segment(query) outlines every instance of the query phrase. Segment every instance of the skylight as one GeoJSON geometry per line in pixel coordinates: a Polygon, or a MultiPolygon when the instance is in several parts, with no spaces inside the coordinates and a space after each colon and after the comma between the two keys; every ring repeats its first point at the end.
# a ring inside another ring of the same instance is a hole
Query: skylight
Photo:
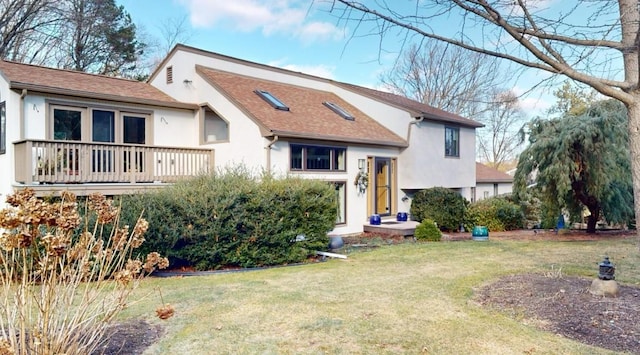
{"type": "Polygon", "coordinates": [[[343,118],[349,120],[355,120],[355,117],[338,105],[332,102],[326,101],[322,103],[330,109],[343,118]]]}
{"type": "Polygon", "coordinates": [[[260,96],[260,97],[266,101],[272,106],[278,110],[289,111],[289,107],[287,106],[281,101],[269,92],[268,91],[258,90],[253,91],[260,96]]]}

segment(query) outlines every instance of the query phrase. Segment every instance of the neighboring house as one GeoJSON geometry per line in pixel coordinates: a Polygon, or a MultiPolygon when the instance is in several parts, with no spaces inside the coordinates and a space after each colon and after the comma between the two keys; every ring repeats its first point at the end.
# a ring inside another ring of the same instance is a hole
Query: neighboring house
{"type": "Polygon", "coordinates": [[[513,184],[513,176],[510,175],[480,163],[476,163],[476,181],[475,196],[472,196],[471,201],[480,200],[500,195],[512,193],[513,184]]]}
{"type": "Polygon", "coordinates": [[[5,80],[0,91],[7,104],[7,153],[0,156],[0,168],[4,172],[0,190],[4,195],[17,186],[33,186],[43,193],[68,186],[79,194],[102,189],[105,194],[123,193],[141,188],[154,188],[213,167],[213,149],[216,168],[241,164],[255,171],[268,170],[277,175],[293,175],[324,180],[334,184],[340,205],[334,233],[358,233],[373,213],[391,218],[398,212],[408,211],[413,193],[421,189],[437,186],[450,187],[470,199],[475,185],[475,129],[481,124],[396,95],[229,57],[178,44],[167,56],[145,83],[5,62],[0,63],[0,70],[5,80]],[[60,169],[42,169],[42,163],[61,153],[60,169]],[[25,162],[25,166],[19,164],[13,169],[14,161],[25,162]],[[134,129],[144,123],[144,128],[134,129]]]}

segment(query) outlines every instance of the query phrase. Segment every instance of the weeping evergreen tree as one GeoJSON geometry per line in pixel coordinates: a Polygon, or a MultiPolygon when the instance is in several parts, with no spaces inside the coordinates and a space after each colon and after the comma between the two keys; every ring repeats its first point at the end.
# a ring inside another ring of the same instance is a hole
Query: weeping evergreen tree
{"type": "Polygon", "coordinates": [[[542,195],[542,200],[551,204],[551,209],[567,209],[573,218],[582,215],[583,208],[587,208],[590,213],[587,224],[587,233],[595,233],[597,221],[603,216],[610,223],[626,223],[633,219],[634,210],[626,108],[617,100],[604,100],[596,102],[579,114],[567,113],[561,117],[552,119],[536,119],[529,124],[529,145],[520,156],[514,182],[514,191],[517,198],[525,195],[529,177],[535,175],[536,184],[542,195]]]}

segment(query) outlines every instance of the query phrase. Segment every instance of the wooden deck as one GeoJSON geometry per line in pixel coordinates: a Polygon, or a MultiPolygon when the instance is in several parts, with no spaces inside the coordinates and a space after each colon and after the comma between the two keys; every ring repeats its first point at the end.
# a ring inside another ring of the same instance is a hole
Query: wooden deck
{"type": "Polygon", "coordinates": [[[161,188],[182,179],[211,171],[214,167],[214,151],[210,149],[145,145],[46,140],[24,140],[15,143],[15,188],[29,187],[35,190],[37,195],[47,195],[60,190],[68,190],[80,195],[96,192],[112,195],[130,193],[142,190],[161,188]]]}

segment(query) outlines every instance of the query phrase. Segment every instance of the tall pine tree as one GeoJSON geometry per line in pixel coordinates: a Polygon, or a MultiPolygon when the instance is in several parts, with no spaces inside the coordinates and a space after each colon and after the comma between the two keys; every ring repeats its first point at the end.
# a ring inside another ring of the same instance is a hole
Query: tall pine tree
{"type": "Polygon", "coordinates": [[[123,6],[117,6],[114,0],[65,0],[67,21],[65,37],[69,54],[66,58],[63,67],[79,71],[108,75],[123,76],[134,69],[138,56],[142,54],[144,45],[136,40],[136,27],[123,6]]]}

